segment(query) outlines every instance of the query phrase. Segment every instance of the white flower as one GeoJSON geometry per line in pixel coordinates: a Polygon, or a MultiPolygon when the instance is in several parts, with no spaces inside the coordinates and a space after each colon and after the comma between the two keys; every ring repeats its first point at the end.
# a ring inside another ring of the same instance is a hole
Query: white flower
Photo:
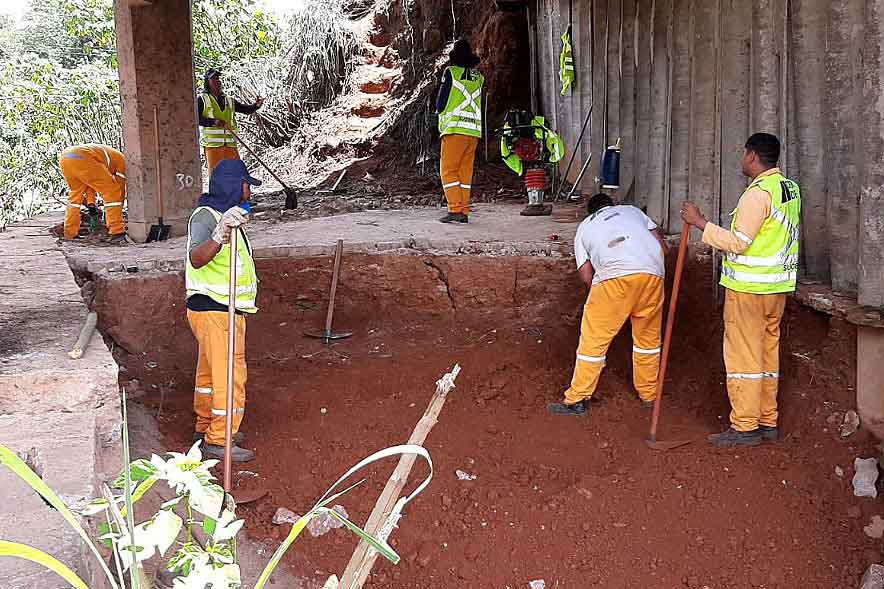
{"type": "Polygon", "coordinates": [[[202,456],[199,447],[200,441],[197,441],[186,454],[175,452],[168,453],[169,459],[165,460],[156,455],[152,455],[150,462],[158,471],[157,476],[166,481],[170,488],[180,495],[187,494],[191,507],[202,514],[214,517],[221,511],[224,496],[223,489],[213,482],[214,478],[209,469],[218,464],[217,460],[202,461],[202,456]]]}
{"type": "Polygon", "coordinates": [[[124,531],[117,541],[118,551],[125,569],[129,568],[133,562],[133,551],[137,562],[141,562],[150,558],[157,552],[164,554],[174,542],[182,529],[183,521],[180,517],[170,510],[162,510],[152,518],[134,527],[135,542],[131,541],[128,531],[124,531]],[[134,543],[135,551],[130,548],[134,543]]]}
{"type": "Polygon", "coordinates": [[[193,568],[187,577],[178,577],[174,579],[173,586],[174,589],[205,589],[208,585],[213,589],[234,589],[240,587],[241,583],[239,566],[234,564],[230,564],[219,567],[215,567],[209,564],[193,568]]]}
{"type": "Polygon", "coordinates": [[[225,510],[216,522],[212,537],[215,542],[229,541],[235,537],[244,525],[244,520],[234,520],[235,516],[233,512],[229,510],[225,510]]]}

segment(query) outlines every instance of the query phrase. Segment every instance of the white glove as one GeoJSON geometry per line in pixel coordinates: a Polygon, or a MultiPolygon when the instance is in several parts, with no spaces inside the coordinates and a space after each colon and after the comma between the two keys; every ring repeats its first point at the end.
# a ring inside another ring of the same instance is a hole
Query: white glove
{"type": "Polygon", "coordinates": [[[218,243],[223,245],[229,242],[231,231],[235,228],[240,226],[248,222],[248,215],[244,209],[237,207],[232,207],[225,212],[213,231],[212,235],[212,239],[218,243]]]}

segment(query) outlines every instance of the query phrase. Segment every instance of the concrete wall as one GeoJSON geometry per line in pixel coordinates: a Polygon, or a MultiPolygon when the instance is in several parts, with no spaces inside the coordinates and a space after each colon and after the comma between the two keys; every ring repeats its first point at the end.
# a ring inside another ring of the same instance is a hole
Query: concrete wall
{"type": "Polygon", "coordinates": [[[151,225],[156,223],[159,215],[157,185],[157,164],[154,125],[154,106],[158,109],[162,193],[164,198],[164,223],[172,225],[174,235],[186,234],[186,221],[201,191],[201,165],[199,155],[193,72],[190,1],[170,0],[143,5],[124,0],[115,0],[115,17],[122,103],[124,150],[127,162],[128,196],[128,233],[138,241],[144,241],[151,225]]]}
{"type": "Polygon", "coordinates": [[[884,307],[884,277],[881,270],[884,241],[880,188],[884,179],[881,115],[884,107],[881,85],[882,3],[867,0],[572,0],[573,40],[578,81],[573,94],[562,98],[558,78],[559,35],[568,27],[569,0],[536,0],[533,12],[540,106],[573,149],[586,111],[593,105],[591,129],[579,146],[572,179],[584,157],[595,154],[582,190],[592,190],[602,148],[622,136],[624,143],[621,183],[623,196],[634,182],[635,201],[672,232],[680,231],[679,206],[689,194],[713,221],[726,222],[746,182],[739,171],[743,142],[752,131],[776,133],[784,143],[783,168],[803,187],[803,262],[808,276],[831,282],[835,289],[859,292],[860,303],[884,307]]]}

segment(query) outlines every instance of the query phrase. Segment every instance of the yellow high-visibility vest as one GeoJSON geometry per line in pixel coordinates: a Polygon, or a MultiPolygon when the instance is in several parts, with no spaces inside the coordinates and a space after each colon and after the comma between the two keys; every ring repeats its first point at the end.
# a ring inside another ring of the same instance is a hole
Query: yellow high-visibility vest
{"type": "Polygon", "coordinates": [[[206,147],[213,147],[236,146],[236,139],[232,131],[236,131],[235,110],[234,100],[229,96],[225,96],[224,107],[223,109],[212,94],[206,93],[201,95],[203,103],[202,117],[215,119],[225,122],[231,130],[220,127],[200,127],[201,146],[206,147]]]}
{"type": "Polygon", "coordinates": [[[484,82],[484,76],[476,69],[471,69],[471,76],[464,79],[465,68],[457,66],[448,66],[452,81],[452,86],[445,109],[439,115],[439,135],[457,134],[482,138],[482,90],[484,82]]]}

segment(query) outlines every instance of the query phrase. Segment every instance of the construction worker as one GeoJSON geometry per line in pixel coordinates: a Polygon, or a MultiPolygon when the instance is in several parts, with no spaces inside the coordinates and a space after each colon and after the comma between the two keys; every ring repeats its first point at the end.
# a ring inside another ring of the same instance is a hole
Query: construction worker
{"type": "Polygon", "coordinates": [[[450,61],[444,72],[442,82],[437,99],[438,127],[441,138],[441,153],[440,176],[448,207],[448,213],[439,220],[444,223],[467,223],[470,210],[470,199],[475,155],[479,140],[482,136],[482,96],[484,77],[477,67],[481,61],[474,53],[468,41],[461,39],[456,41],[449,55],[450,61]]]}
{"type": "Polygon", "coordinates": [[[795,182],[784,177],[777,166],[780,154],[780,141],[772,134],[756,133],[747,140],[741,170],[752,181],[739,199],[729,230],[707,221],[693,202],[685,202],[681,211],[683,220],[701,230],[703,242],[727,253],[722,265],[720,284],[726,289],[724,312],[724,358],[727,376],[727,388],[731,406],[730,427],[722,433],[709,436],[709,441],[716,446],[759,445],[761,440],[778,440],[777,407],[780,326],[787,294],[796,291],[799,247],[800,190],[795,182]]]}
{"type": "Polygon", "coordinates": [[[197,98],[197,108],[200,128],[200,137],[210,175],[217,163],[226,159],[240,159],[235,132],[237,127],[234,113],[253,115],[264,104],[264,98],[259,96],[253,105],[244,104],[223,93],[220,77],[221,71],[211,67],[204,75],[204,92],[197,98]]]}
{"type": "Polygon", "coordinates": [[[126,229],[123,217],[123,206],[126,190],[126,168],[124,156],[119,150],[109,146],[97,144],[86,144],[67,148],[59,155],[59,166],[69,188],[69,196],[64,225],[64,239],[73,240],[78,236],[81,222],[81,205],[86,204],[92,215],[96,214],[96,193],[101,195],[104,205],[108,235],[107,242],[115,244],[124,244],[126,229]]]}
{"type": "Polygon", "coordinates": [[[204,439],[204,453],[220,459],[224,457],[226,411],[233,410],[234,444],[230,458],[235,462],[246,462],[254,459],[254,452],[241,447],[242,435],[237,435],[244,415],[247,370],[245,360],[245,346],[246,314],[256,314],[257,276],[250,243],[241,227],[248,219],[247,207],[242,206],[251,197],[251,187],[262,183],[251,176],[241,159],[220,161],[212,172],[208,193],[201,196],[188,224],[186,271],[187,318],[199,347],[194,394],[194,407],[196,415],[195,440],[204,439]],[[236,259],[236,332],[234,374],[234,408],[227,407],[227,365],[229,277],[231,263],[230,236],[235,229],[238,233],[236,259]]]}
{"type": "Polygon", "coordinates": [[[656,393],[659,365],[664,286],[666,245],[658,226],[638,208],[626,205],[615,206],[608,195],[601,193],[593,196],[587,203],[588,216],[579,226],[575,239],[575,256],[580,278],[590,289],[583,312],[577,356],[571,386],[565,393],[563,402],[548,404],[548,411],[553,414],[578,416],[586,414],[589,400],[595,391],[605,362],[608,347],[627,319],[631,321],[633,344],[633,381],[643,407],[652,408],[656,393]]]}

